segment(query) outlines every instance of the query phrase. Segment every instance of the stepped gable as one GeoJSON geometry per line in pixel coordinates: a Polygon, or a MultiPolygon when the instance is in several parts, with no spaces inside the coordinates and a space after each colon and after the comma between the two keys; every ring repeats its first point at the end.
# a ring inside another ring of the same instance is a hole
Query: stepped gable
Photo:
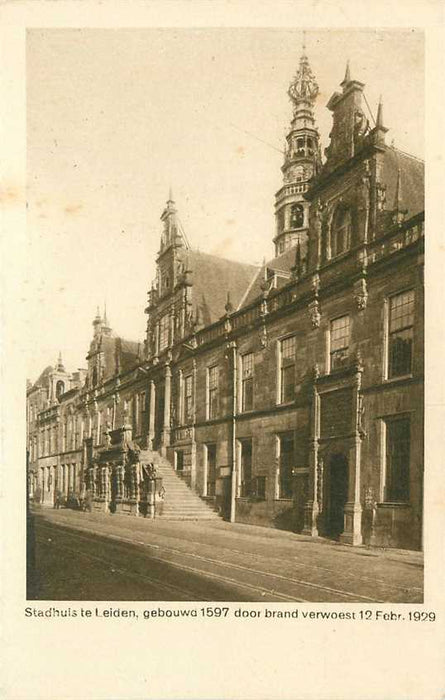
{"type": "Polygon", "coordinates": [[[383,182],[386,186],[386,209],[391,209],[396,198],[398,175],[400,170],[400,199],[401,209],[407,211],[407,217],[409,218],[424,210],[424,162],[417,158],[401,151],[393,147],[388,147],[385,151],[382,176],[383,182]]]}
{"type": "Polygon", "coordinates": [[[238,262],[190,249],[187,254],[188,259],[187,263],[193,275],[193,310],[196,316],[197,311],[203,325],[208,325],[217,321],[224,316],[228,290],[234,308],[237,308],[258,273],[258,266],[238,262]]]}

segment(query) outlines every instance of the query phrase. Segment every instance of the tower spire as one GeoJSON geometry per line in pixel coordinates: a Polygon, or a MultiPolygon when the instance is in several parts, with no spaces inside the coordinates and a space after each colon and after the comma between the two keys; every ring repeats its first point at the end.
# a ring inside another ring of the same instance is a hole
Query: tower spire
{"type": "Polygon", "coordinates": [[[275,211],[276,219],[275,252],[277,256],[296,244],[298,240],[303,241],[307,235],[308,225],[308,203],[304,198],[304,194],[308,188],[308,181],[319,171],[321,164],[319,149],[319,137],[314,118],[314,104],[319,92],[319,88],[305,52],[305,34],[303,40],[303,52],[300,58],[298,69],[288,89],[288,94],[293,106],[293,113],[290,129],[286,137],[287,141],[284,162],[282,169],[284,182],[282,187],[276,194],[275,211]]]}
{"type": "Polygon", "coordinates": [[[62,372],[66,371],[65,370],[64,363],[63,365],[62,355],[61,351],[59,351],[58,358],[56,365],[56,370],[62,372]]]}
{"type": "Polygon", "coordinates": [[[106,300],[104,300],[104,304],[103,321],[105,326],[107,326],[108,325],[107,312],[106,300]]]}
{"type": "Polygon", "coordinates": [[[92,322],[94,330],[94,335],[96,336],[99,334],[102,327],[102,323],[103,323],[100,313],[99,306],[97,306],[96,312],[96,316],[92,322]]]}

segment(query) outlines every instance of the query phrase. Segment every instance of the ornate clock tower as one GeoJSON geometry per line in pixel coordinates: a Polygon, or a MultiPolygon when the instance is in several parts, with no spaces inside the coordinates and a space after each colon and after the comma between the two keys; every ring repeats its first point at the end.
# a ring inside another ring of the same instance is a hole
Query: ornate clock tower
{"type": "Polygon", "coordinates": [[[276,257],[298,243],[302,244],[306,242],[309,220],[308,211],[309,203],[305,201],[304,194],[308,188],[308,182],[318,171],[321,165],[318,130],[316,129],[313,108],[319,89],[309,65],[307,56],[303,52],[298,70],[287,92],[293,104],[293,116],[290,130],[286,138],[285,160],[282,168],[284,184],[275,195],[276,234],[274,240],[276,257]]]}

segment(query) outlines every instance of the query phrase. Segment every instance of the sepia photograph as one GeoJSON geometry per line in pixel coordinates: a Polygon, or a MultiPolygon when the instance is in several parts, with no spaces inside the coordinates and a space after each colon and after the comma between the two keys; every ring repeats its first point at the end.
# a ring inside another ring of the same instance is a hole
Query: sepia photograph
{"type": "Polygon", "coordinates": [[[27,380],[26,399],[27,601],[188,601],[304,603],[423,603],[424,479],[424,35],[421,29],[171,28],[30,28],[26,33],[27,205],[27,380]]]}

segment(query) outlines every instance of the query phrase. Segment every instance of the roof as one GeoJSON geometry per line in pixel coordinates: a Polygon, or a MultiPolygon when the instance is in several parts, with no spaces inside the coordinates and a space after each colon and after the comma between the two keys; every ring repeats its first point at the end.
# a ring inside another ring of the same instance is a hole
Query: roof
{"type": "MultiPolygon", "coordinates": [[[[242,307],[247,306],[252,303],[262,294],[262,290],[261,286],[264,279],[266,269],[268,279],[275,275],[275,288],[278,289],[290,282],[291,271],[295,264],[296,260],[296,246],[294,245],[278,256],[273,258],[262,265],[258,272],[255,280],[242,302],[242,307]]],[[[306,251],[306,243],[301,244],[301,257],[304,258],[306,251]]]]}
{"type": "Polygon", "coordinates": [[[36,381],[28,391],[31,391],[39,387],[48,387],[48,381],[47,381],[50,374],[54,371],[54,367],[50,365],[45,368],[36,381]]]}
{"type": "Polygon", "coordinates": [[[141,344],[136,341],[132,341],[120,338],[120,367],[122,372],[128,369],[136,364],[140,358],[140,354],[141,344]]]}
{"type": "Polygon", "coordinates": [[[193,250],[189,250],[187,265],[192,272],[193,290],[193,309],[195,316],[198,311],[200,323],[207,325],[219,320],[225,313],[225,307],[227,300],[227,293],[230,292],[230,300],[234,309],[238,307],[256,276],[258,272],[258,267],[254,265],[233,261],[193,250]]]}
{"type": "Polygon", "coordinates": [[[106,381],[115,375],[117,371],[121,372],[131,368],[138,362],[140,354],[140,343],[128,340],[118,336],[109,334],[110,335],[103,335],[100,339],[100,348],[104,358],[104,368],[103,381],[106,381]]]}
{"type": "Polygon", "coordinates": [[[396,194],[398,173],[400,168],[401,194],[401,206],[402,210],[407,210],[407,217],[409,218],[424,210],[424,162],[419,159],[393,147],[386,147],[382,176],[383,181],[386,186],[386,209],[391,210],[395,209],[394,202],[396,194]]]}

